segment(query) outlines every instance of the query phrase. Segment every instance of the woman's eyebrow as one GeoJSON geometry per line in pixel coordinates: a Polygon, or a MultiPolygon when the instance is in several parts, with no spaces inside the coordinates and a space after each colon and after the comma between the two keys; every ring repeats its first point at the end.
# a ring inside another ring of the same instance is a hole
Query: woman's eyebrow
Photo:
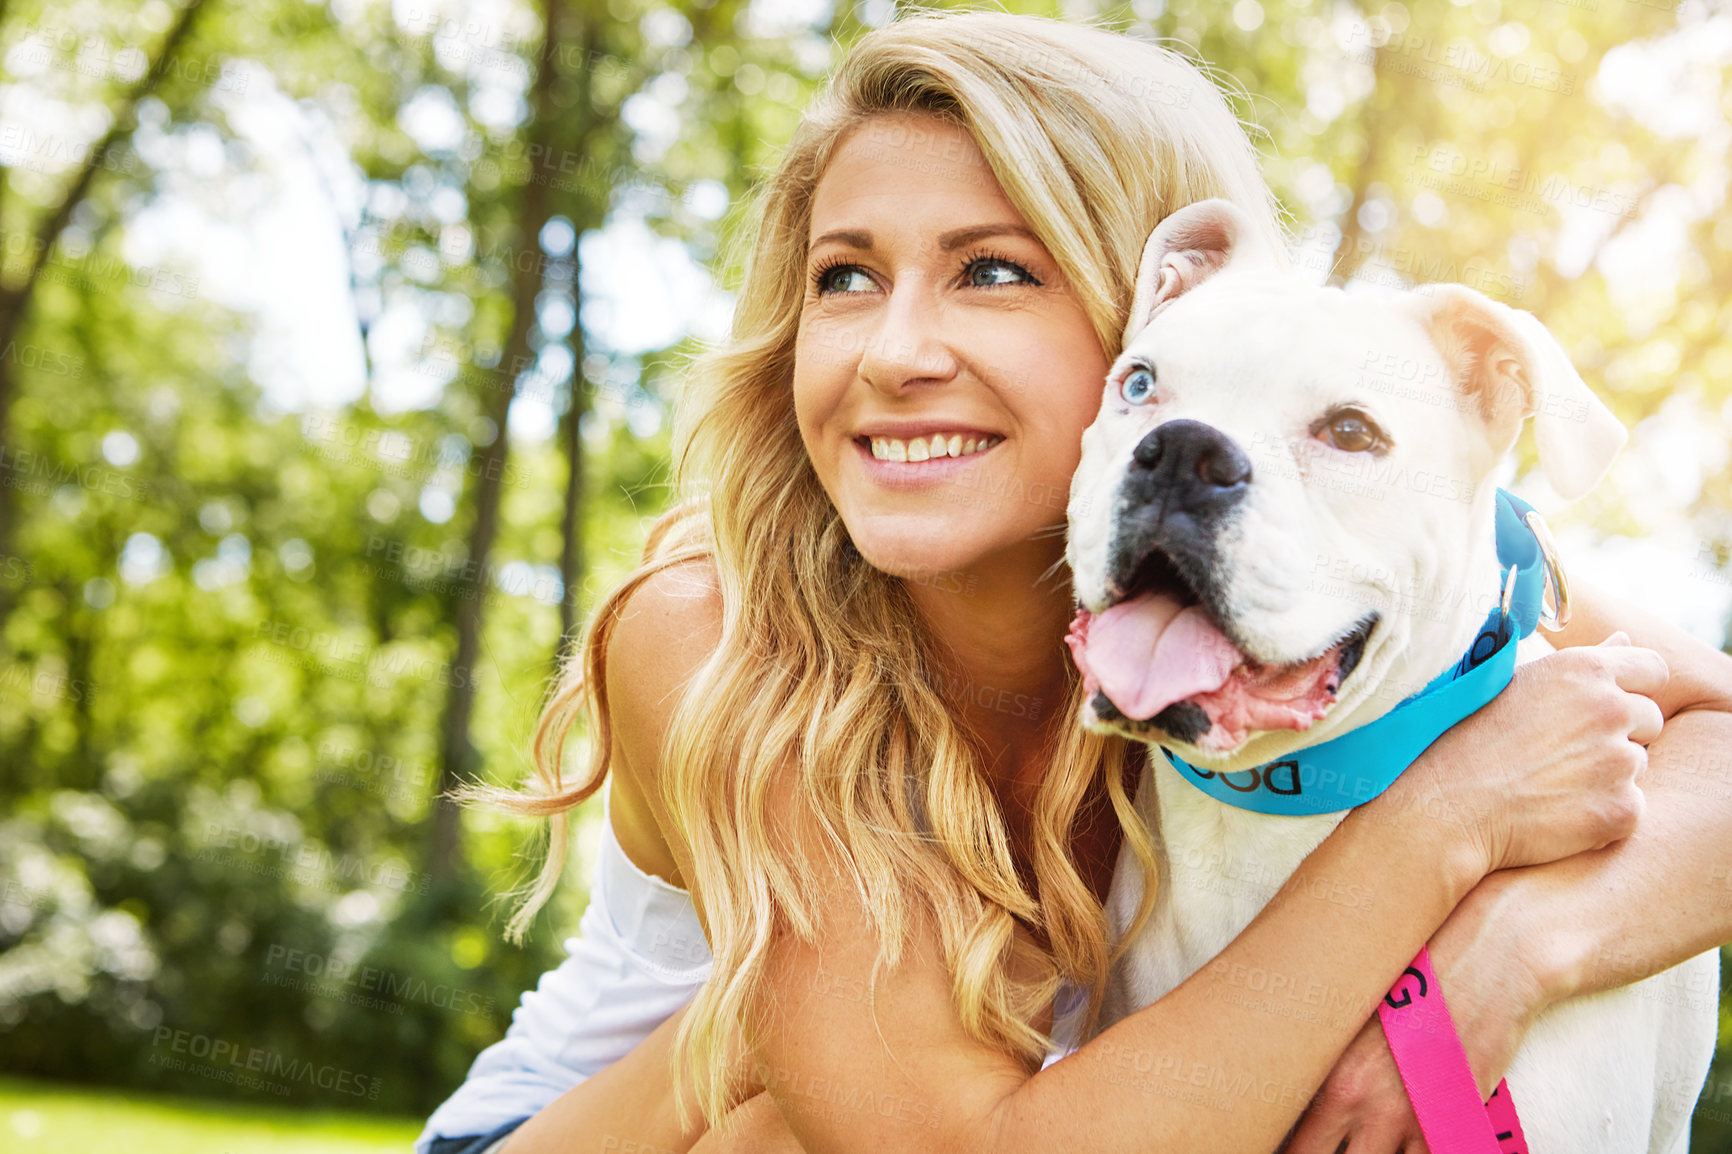
{"type": "MultiPolygon", "coordinates": [[[[940,234],[938,246],[941,251],[951,251],[988,236],[1011,235],[1021,236],[1038,243],[1038,239],[1031,230],[1021,224],[1009,223],[994,223],[962,227],[940,234]]],[[[837,241],[869,252],[874,246],[870,231],[854,229],[834,229],[824,233],[814,239],[810,247],[814,249],[828,241],[837,241]]]]}

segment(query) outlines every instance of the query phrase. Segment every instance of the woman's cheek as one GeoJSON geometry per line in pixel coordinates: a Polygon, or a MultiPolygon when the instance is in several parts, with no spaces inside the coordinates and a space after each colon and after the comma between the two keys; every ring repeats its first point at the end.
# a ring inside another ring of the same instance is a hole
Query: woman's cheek
{"type": "Polygon", "coordinates": [[[810,350],[803,350],[797,345],[791,390],[796,419],[803,443],[809,455],[815,461],[820,460],[819,451],[827,415],[834,410],[835,399],[829,395],[828,383],[809,354],[810,350]]]}

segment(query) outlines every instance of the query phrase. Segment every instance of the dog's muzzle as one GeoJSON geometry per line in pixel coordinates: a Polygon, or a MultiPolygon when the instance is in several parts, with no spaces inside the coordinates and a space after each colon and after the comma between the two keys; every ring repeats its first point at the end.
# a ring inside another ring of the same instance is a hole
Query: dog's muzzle
{"type": "Polygon", "coordinates": [[[1156,550],[1167,558],[1198,598],[1217,612],[1222,608],[1216,586],[1216,542],[1247,496],[1252,476],[1251,461],[1235,442],[1219,430],[1198,420],[1180,419],[1164,423],[1145,435],[1135,448],[1119,492],[1118,518],[1108,570],[1109,594],[1118,599],[1131,589],[1139,569],[1156,550]]]}
{"type": "Polygon", "coordinates": [[[1097,719],[1141,737],[1163,733],[1177,740],[1220,752],[1239,746],[1252,730],[1306,729],[1333,705],[1342,681],[1356,668],[1378,618],[1374,612],[1317,652],[1281,665],[1267,666],[1249,658],[1233,634],[1221,547],[1248,496],[1253,470],[1248,456],[1223,432],[1202,422],[1183,419],[1160,424],[1137,444],[1121,485],[1107,572],[1106,603],[1097,614],[1081,608],[1067,638],[1097,719]]]}

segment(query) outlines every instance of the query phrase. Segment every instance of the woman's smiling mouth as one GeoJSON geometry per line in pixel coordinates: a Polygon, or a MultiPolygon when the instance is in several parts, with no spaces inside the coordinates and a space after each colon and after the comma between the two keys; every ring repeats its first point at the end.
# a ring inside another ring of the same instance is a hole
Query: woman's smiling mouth
{"type": "Polygon", "coordinates": [[[852,438],[863,472],[874,485],[893,490],[920,490],[950,482],[952,478],[977,469],[977,461],[1006,440],[1005,436],[980,430],[930,426],[916,430],[896,430],[901,436],[894,436],[882,429],[863,432],[852,438]]]}
{"type": "Polygon", "coordinates": [[[972,455],[992,447],[1005,438],[997,435],[981,435],[970,433],[935,433],[931,435],[906,439],[884,436],[864,436],[856,439],[857,443],[865,442],[875,460],[917,463],[935,459],[958,458],[972,455]]]}

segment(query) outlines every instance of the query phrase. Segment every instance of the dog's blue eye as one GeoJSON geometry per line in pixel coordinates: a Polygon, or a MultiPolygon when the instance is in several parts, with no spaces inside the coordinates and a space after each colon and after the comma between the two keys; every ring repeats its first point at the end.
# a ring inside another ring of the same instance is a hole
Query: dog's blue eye
{"type": "Polygon", "coordinates": [[[1153,373],[1145,368],[1137,368],[1127,375],[1121,385],[1121,395],[1128,402],[1134,405],[1146,404],[1153,399],[1155,388],[1155,379],[1153,373]]]}

